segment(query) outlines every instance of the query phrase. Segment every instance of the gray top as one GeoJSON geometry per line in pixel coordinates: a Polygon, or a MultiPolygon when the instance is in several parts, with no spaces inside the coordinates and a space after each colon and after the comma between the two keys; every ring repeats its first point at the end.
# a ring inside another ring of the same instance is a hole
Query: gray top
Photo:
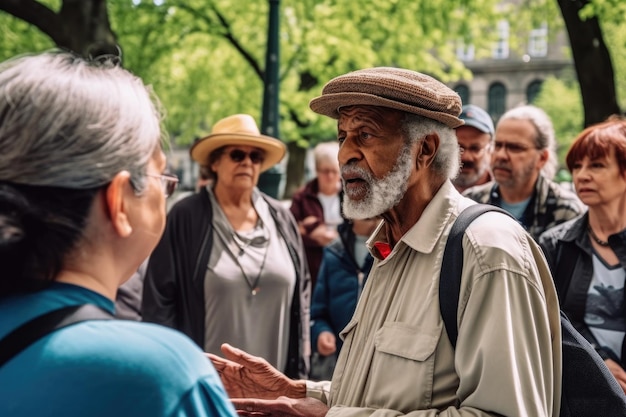
{"type": "Polygon", "coordinates": [[[266,203],[255,188],[252,199],[259,217],[259,221],[253,230],[235,232],[230,224],[210,188],[209,194],[214,211],[213,221],[214,233],[213,245],[204,282],[206,316],[205,321],[205,351],[221,355],[220,345],[225,342],[242,349],[254,355],[266,358],[268,362],[279,369],[284,369],[287,361],[291,303],[295,289],[296,275],[286,244],[279,234],[273,221],[266,203]]]}

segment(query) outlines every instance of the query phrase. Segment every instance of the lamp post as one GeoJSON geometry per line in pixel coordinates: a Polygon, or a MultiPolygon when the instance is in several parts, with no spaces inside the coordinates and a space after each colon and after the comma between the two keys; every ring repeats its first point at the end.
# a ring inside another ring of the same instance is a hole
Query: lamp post
{"type": "MultiPolygon", "coordinates": [[[[279,20],[280,0],[269,0],[268,32],[267,43],[265,73],[263,102],[262,113],[261,130],[263,134],[280,139],[279,126],[279,20]]],[[[269,195],[275,198],[279,198],[279,188],[282,177],[282,169],[277,166],[274,166],[260,175],[259,182],[259,188],[269,195]]]]}

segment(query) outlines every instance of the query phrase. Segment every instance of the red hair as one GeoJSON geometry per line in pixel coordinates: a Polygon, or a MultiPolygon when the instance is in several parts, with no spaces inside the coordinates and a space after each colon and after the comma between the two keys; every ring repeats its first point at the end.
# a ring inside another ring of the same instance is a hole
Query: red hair
{"type": "Polygon", "coordinates": [[[584,130],[576,137],[569,150],[566,157],[566,163],[569,170],[572,171],[574,164],[587,157],[591,159],[600,159],[609,157],[611,150],[613,150],[621,173],[626,173],[626,120],[618,117],[611,117],[606,121],[589,127],[584,130]]]}

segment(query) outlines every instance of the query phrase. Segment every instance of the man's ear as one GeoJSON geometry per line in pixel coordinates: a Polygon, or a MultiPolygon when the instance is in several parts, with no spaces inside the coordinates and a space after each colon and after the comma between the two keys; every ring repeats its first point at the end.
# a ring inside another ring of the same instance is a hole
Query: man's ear
{"type": "Polygon", "coordinates": [[[416,159],[418,167],[426,167],[430,165],[434,159],[440,144],[440,139],[438,135],[434,133],[426,135],[420,143],[418,150],[418,154],[416,159]]]}
{"type": "Polygon", "coordinates": [[[539,170],[540,169],[542,169],[547,162],[548,162],[550,154],[548,149],[543,149],[540,153],[540,157],[538,165],[539,170]]]}
{"type": "Polygon", "coordinates": [[[115,231],[122,237],[128,237],[132,232],[132,230],[127,213],[127,202],[125,196],[125,192],[130,188],[132,188],[130,182],[130,173],[127,171],[122,171],[115,176],[107,188],[106,193],[106,201],[111,223],[115,231]]]}

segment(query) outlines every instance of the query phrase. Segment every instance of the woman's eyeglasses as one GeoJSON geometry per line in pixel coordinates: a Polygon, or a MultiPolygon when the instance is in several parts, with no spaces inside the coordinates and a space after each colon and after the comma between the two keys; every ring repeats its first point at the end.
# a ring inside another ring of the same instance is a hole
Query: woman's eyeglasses
{"type": "Polygon", "coordinates": [[[170,197],[176,189],[179,182],[178,177],[172,174],[159,174],[161,175],[153,174],[145,174],[147,176],[160,179],[161,184],[163,193],[166,198],[170,197]]]}
{"type": "Polygon", "coordinates": [[[264,152],[260,151],[254,150],[248,153],[242,150],[238,149],[233,149],[229,154],[229,156],[234,163],[239,163],[245,160],[249,156],[252,163],[255,164],[259,164],[263,162],[265,158],[264,152]]]}

